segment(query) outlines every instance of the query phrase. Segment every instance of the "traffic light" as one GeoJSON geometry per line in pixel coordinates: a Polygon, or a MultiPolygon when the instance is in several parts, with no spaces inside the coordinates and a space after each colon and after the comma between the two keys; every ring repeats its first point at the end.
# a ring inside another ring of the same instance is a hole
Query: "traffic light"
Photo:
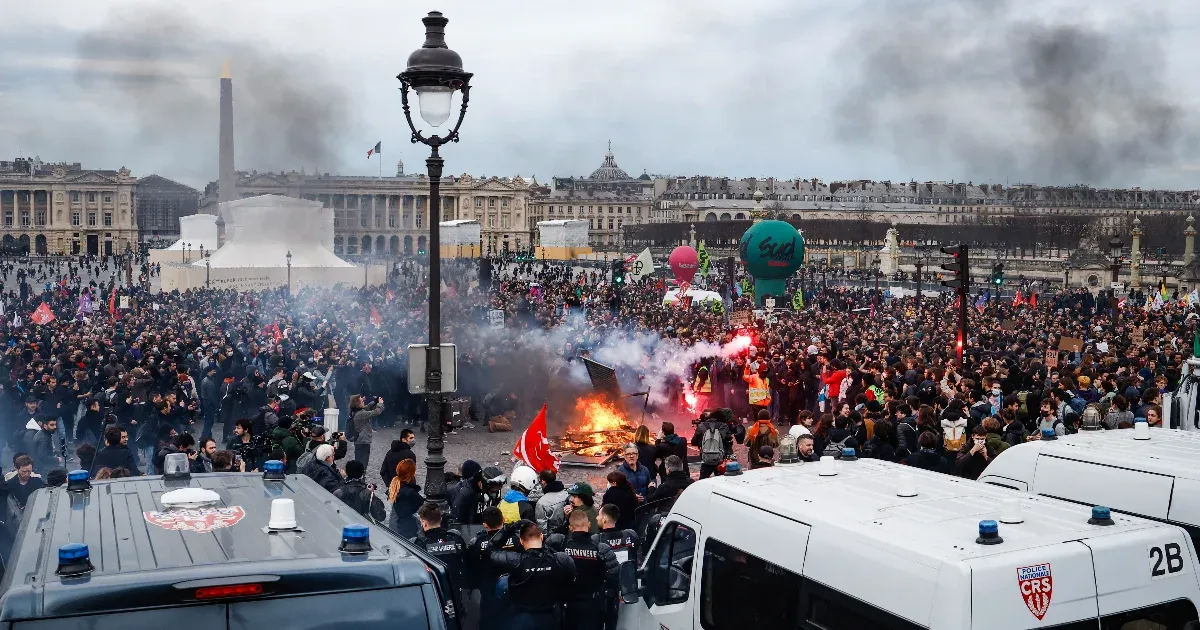
{"type": "Polygon", "coordinates": [[[997,263],[993,266],[992,273],[992,283],[998,288],[1003,285],[1004,277],[1004,267],[1003,263],[997,263]]]}
{"type": "Polygon", "coordinates": [[[623,260],[615,260],[611,262],[611,271],[613,284],[619,287],[624,285],[626,272],[624,262],[623,260]]]}
{"type": "Polygon", "coordinates": [[[966,245],[957,245],[940,248],[942,253],[952,256],[953,260],[942,265],[942,269],[952,274],[953,278],[940,282],[944,286],[956,289],[959,295],[965,295],[970,290],[970,274],[968,256],[968,249],[966,245]]]}

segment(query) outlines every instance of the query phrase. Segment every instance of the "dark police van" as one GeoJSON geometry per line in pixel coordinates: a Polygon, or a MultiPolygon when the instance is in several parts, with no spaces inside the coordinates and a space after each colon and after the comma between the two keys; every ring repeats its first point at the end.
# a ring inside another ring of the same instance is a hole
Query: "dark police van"
{"type": "Polygon", "coordinates": [[[172,627],[248,629],[279,628],[403,628],[417,630],[459,630],[457,612],[443,594],[453,592],[443,565],[419,548],[381,526],[361,524],[361,516],[304,475],[284,475],[277,462],[268,462],[266,474],[234,473],[141,477],[89,482],[85,471],[72,472],[67,486],[37,491],[29,501],[0,588],[0,630],[18,630],[168,628],[172,627]]]}

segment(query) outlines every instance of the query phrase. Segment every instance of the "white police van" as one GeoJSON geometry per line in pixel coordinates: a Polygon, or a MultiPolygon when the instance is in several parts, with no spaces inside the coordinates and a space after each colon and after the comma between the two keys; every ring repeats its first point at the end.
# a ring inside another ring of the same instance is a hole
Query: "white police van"
{"type": "Polygon", "coordinates": [[[1200,432],[1148,427],[1145,422],[1138,422],[1132,430],[1085,431],[1051,440],[1036,440],[1008,448],[991,462],[979,481],[1009,488],[1086,504],[1103,504],[1116,511],[1166,522],[1183,527],[1198,545],[1200,540],[1200,432]]]}
{"type": "Polygon", "coordinates": [[[1200,592],[1191,539],[1178,527],[1089,507],[1011,491],[971,481],[876,460],[824,461],[818,463],[775,467],[695,483],[682,494],[665,520],[641,568],[622,564],[622,603],[618,627],[627,630],[907,629],[911,628],[991,630],[1052,627],[1066,630],[1167,628],[1195,630],[1200,592]]]}

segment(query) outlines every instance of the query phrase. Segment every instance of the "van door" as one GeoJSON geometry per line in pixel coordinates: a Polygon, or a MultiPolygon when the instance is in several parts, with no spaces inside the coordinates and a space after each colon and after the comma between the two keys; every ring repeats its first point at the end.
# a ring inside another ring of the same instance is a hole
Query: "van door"
{"type": "Polygon", "coordinates": [[[1091,548],[1094,560],[1099,612],[1103,616],[1146,608],[1151,605],[1183,599],[1194,600],[1198,585],[1194,553],[1185,532],[1175,527],[1153,527],[1116,536],[1100,536],[1084,540],[1084,544],[1091,548]]]}
{"type": "Polygon", "coordinates": [[[1011,630],[1015,628],[1035,628],[1098,618],[1095,575],[1090,547],[1081,542],[1075,541],[1048,546],[1026,549],[971,560],[972,619],[971,630],[1011,630]]]}
{"type": "Polygon", "coordinates": [[[638,603],[620,605],[618,627],[622,630],[690,630],[694,624],[697,595],[692,578],[700,532],[699,524],[674,513],[664,522],[656,541],[641,569],[641,591],[638,603]]]}
{"type": "Polygon", "coordinates": [[[1105,505],[1120,511],[1157,519],[1167,519],[1175,477],[1125,468],[1119,468],[1061,457],[1042,454],[1038,459],[1033,482],[1033,493],[1092,505],[1105,505]]]}

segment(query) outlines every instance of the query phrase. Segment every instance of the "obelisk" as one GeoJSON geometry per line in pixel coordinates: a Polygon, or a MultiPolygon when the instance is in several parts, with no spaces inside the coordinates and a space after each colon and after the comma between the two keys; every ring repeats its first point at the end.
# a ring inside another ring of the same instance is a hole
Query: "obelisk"
{"type": "Polygon", "coordinates": [[[219,189],[218,202],[221,203],[238,199],[237,190],[237,177],[235,169],[234,152],[233,91],[230,69],[228,60],[224,64],[220,85],[219,158],[219,189]]]}

